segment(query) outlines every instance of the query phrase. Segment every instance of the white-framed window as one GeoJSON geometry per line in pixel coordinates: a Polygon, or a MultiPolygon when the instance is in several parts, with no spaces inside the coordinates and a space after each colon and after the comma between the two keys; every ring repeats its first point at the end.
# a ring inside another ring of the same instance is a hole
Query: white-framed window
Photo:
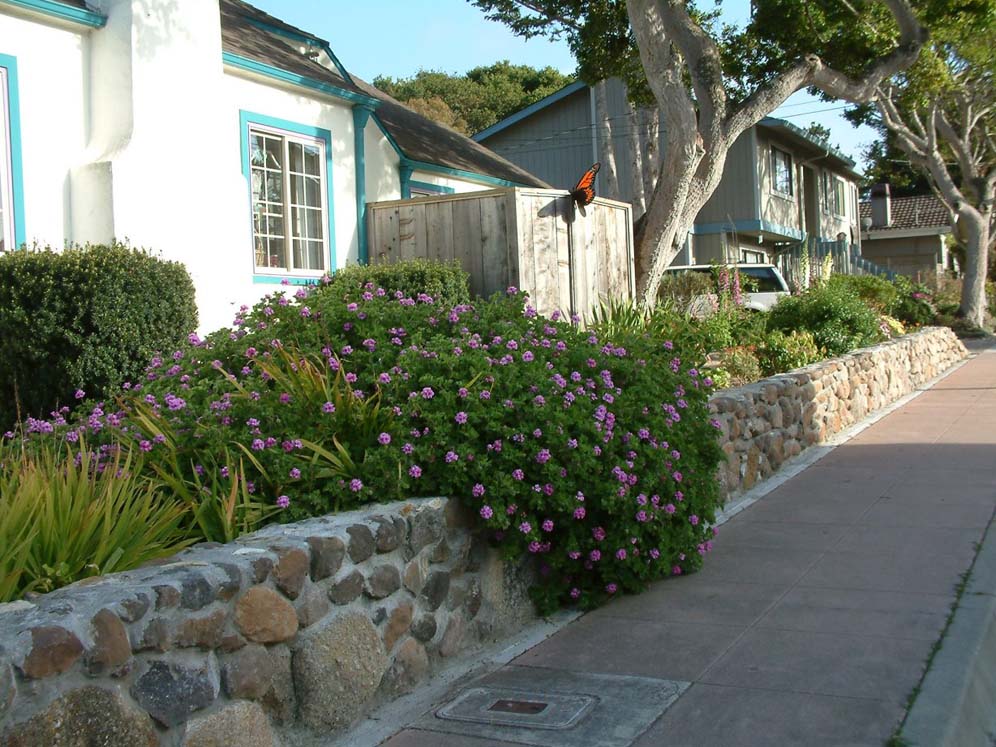
{"type": "Polygon", "coordinates": [[[753,250],[741,248],[741,263],[750,263],[763,264],[767,262],[767,258],[765,252],[758,250],[753,250]]]}
{"type": "Polygon", "coordinates": [[[779,194],[789,196],[793,195],[793,167],[791,154],[772,146],[771,151],[771,180],[772,190],[779,194]]]}
{"type": "Polygon", "coordinates": [[[0,66],[0,252],[16,249],[14,223],[13,197],[11,120],[9,108],[9,80],[6,68],[0,66]]]}
{"type": "Polygon", "coordinates": [[[328,265],[329,249],[327,184],[327,142],[322,139],[278,128],[249,123],[248,144],[255,271],[260,274],[293,274],[318,276],[331,269],[328,265]]]}

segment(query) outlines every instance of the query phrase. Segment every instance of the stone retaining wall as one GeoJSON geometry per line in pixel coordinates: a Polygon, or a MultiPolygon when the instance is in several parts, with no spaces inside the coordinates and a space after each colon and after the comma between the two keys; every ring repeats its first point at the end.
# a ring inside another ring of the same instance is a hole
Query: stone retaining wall
{"type": "Polygon", "coordinates": [[[429,498],[264,529],[228,545],[201,544],[160,565],[90,580],[29,600],[0,606],[0,745],[31,747],[156,745],[270,747],[281,743],[281,731],[299,727],[330,732],[343,729],[383,701],[412,689],[442,660],[476,644],[504,637],[531,618],[534,610],[525,592],[530,579],[524,570],[508,566],[469,533],[470,523],[454,503],[429,498]]]}
{"type": "Polygon", "coordinates": [[[869,414],[894,402],[945,371],[968,354],[966,349],[949,328],[928,328],[915,333],[754,383],[744,387],[717,392],[710,402],[710,408],[720,425],[722,447],[727,459],[720,469],[720,479],[728,497],[750,488],[776,471],[785,460],[849,427],[869,414]]]}

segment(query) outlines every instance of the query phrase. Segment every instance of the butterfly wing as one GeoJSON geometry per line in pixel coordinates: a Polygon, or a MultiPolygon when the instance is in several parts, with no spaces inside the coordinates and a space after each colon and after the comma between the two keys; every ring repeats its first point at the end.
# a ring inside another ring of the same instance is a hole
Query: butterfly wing
{"type": "Polygon", "coordinates": [[[571,193],[571,196],[579,206],[585,206],[590,204],[593,200],[595,196],[594,183],[596,175],[600,167],[600,163],[596,162],[584,173],[571,193]]]}

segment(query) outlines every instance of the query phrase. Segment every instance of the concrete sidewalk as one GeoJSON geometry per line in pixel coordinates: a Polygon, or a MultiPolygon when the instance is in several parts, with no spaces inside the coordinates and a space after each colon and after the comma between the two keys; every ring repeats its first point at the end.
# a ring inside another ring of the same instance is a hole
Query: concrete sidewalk
{"type": "MultiPolygon", "coordinates": [[[[641,747],[719,747],[801,745],[883,745],[903,717],[910,693],[919,683],[929,654],[943,629],[962,575],[969,567],[996,508],[996,354],[985,352],[780,486],[721,527],[715,549],[699,573],[657,583],[645,594],[623,598],[578,619],[489,678],[495,682],[584,679],[583,675],[627,675],[635,682],[675,680],[688,689],[631,744],[641,747]]],[[[385,742],[385,747],[498,747],[522,743],[514,728],[489,728],[476,737],[452,733],[453,727],[430,714],[385,742]]],[[[599,744],[589,732],[582,721],[576,728],[574,745],[599,744]]]]}

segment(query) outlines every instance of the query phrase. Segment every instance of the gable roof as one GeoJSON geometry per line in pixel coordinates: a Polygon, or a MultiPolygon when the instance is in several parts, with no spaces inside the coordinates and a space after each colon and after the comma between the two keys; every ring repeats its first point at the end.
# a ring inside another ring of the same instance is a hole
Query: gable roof
{"type": "Polygon", "coordinates": [[[422,116],[347,71],[334,56],[323,40],[271,16],[241,0],[221,0],[222,47],[225,53],[296,75],[318,84],[311,87],[329,86],[335,95],[344,94],[348,97],[360,97],[376,105],[375,116],[401,153],[416,168],[436,166],[462,172],[469,178],[480,176],[526,186],[547,187],[545,182],[456,131],[422,116]],[[331,70],[295,47],[295,42],[327,51],[336,68],[331,70]]]}
{"type": "Polygon", "coordinates": [[[473,140],[480,142],[493,135],[576,92],[587,88],[586,84],[580,80],[574,82],[520,110],[514,113],[485,129],[472,135],[473,140]]]}
{"type": "MultiPolygon", "coordinates": [[[[933,194],[904,197],[890,198],[891,225],[887,226],[872,226],[874,231],[893,230],[906,230],[918,228],[950,228],[951,223],[950,214],[943,202],[933,194]]],[[[862,219],[872,217],[872,207],[870,201],[864,201],[859,204],[859,212],[862,219]]]]}

